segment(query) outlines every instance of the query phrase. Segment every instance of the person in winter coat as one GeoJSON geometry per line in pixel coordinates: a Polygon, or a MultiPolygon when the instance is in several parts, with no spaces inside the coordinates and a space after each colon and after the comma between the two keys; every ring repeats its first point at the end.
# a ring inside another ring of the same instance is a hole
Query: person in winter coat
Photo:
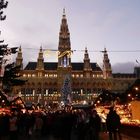
{"type": "Polygon", "coordinates": [[[91,115],[89,119],[89,123],[90,135],[90,140],[99,140],[99,135],[101,128],[101,119],[99,115],[98,115],[96,110],[92,110],[91,115]]]}
{"type": "Polygon", "coordinates": [[[111,107],[109,113],[108,112],[106,121],[107,129],[108,133],[109,131],[109,140],[117,140],[117,136],[119,136],[119,140],[123,139],[121,138],[120,129],[121,124],[120,119],[120,117],[113,108],[114,107],[111,107]]]}

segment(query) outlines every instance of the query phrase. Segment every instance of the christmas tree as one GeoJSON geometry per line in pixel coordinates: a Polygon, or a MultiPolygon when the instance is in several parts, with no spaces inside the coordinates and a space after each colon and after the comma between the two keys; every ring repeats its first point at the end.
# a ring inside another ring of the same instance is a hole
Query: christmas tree
{"type": "Polygon", "coordinates": [[[71,91],[71,82],[70,75],[66,75],[65,78],[64,83],[62,89],[62,100],[65,106],[66,105],[71,104],[71,98],[72,100],[71,91]]]}
{"type": "MultiPolygon", "coordinates": [[[[0,98],[0,103],[1,105],[1,101],[5,101],[6,104],[8,104],[8,97],[7,92],[10,92],[12,94],[13,90],[12,92],[14,86],[16,86],[24,84],[26,81],[27,80],[23,80],[18,77],[20,77],[19,73],[20,69],[21,66],[16,66],[15,63],[10,63],[7,56],[9,56],[13,54],[17,53],[17,51],[18,47],[8,47],[8,44],[6,44],[3,42],[5,41],[0,39],[0,94],[1,100],[0,98]]],[[[5,16],[3,11],[5,7],[6,8],[7,8],[8,2],[4,0],[0,0],[0,22],[4,21],[6,18],[6,14],[5,16]]],[[[1,32],[0,30],[0,34],[1,36],[1,32]]]]}

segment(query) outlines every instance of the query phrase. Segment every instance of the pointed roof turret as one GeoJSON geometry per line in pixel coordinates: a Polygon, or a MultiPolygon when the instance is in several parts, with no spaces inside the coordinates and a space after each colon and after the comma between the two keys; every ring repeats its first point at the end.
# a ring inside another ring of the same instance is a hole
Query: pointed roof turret
{"type": "Polygon", "coordinates": [[[106,48],[104,48],[103,54],[104,52],[103,61],[103,72],[104,78],[107,78],[112,76],[112,70],[109,58],[108,59],[108,54],[106,48]]]}
{"type": "Polygon", "coordinates": [[[104,54],[103,62],[105,65],[104,66],[105,68],[109,68],[111,66],[110,61],[108,57],[108,54],[106,49],[105,47],[103,52],[104,54]]]}
{"type": "Polygon", "coordinates": [[[37,68],[35,69],[40,70],[44,70],[44,63],[43,52],[42,47],[41,45],[38,58],[37,63],[37,68]]]}
{"type": "Polygon", "coordinates": [[[20,65],[22,70],[23,68],[23,63],[22,50],[20,45],[17,55],[16,60],[16,64],[17,66],[20,65]]]}
{"type": "Polygon", "coordinates": [[[63,14],[60,27],[59,38],[59,46],[58,47],[59,51],[62,50],[70,50],[71,48],[70,44],[71,46],[70,41],[70,35],[68,27],[67,20],[65,12],[65,9],[63,9],[63,14]]]}
{"type": "Polygon", "coordinates": [[[85,48],[84,61],[84,70],[91,70],[91,68],[89,56],[88,51],[86,46],[85,48]]]}
{"type": "Polygon", "coordinates": [[[84,60],[90,59],[89,58],[89,56],[88,51],[86,46],[85,49],[84,60]]]}
{"type": "Polygon", "coordinates": [[[68,27],[67,20],[65,12],[65,9],[63,9],[63,13],[61,22],[59,36],[59,40],[58,49],[59,53],[58,56],[59,54],[58,59],[58,67],[70,67],[71,65],[71,56],[69,52],[71,52],[71,46],[70,39],[70,35],[68,27]]]}

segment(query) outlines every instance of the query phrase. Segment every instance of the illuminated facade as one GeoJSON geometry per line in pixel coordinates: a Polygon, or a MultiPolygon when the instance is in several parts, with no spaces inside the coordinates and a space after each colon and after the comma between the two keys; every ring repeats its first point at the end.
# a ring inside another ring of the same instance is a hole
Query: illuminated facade
{"type": "MultiPolygon", "coordinates": [[[[40,48],[38,57],[37,62],[29,62],[25,68],[22,67],[21,72],[23,79],[28,79],[28,82],[18,90],[18,92],[22,98],[26,101],[37,102],[52,102],[50,101],[56,102],[61,101],[61,91],[64,81],[65,75],[70,75],[71,81],[72,95],[73,101],[87,100],[90,101],[94,100],[98,93],[102,92],[102,89],[106,89],[113,92],[124,92],[135,80],[135,74],[113,74],[109,58],[108,59],[108,54],[106,49],[104,49],[103,54],[103,68],[100,68],[97,63],[91,63],[90,60],[87,48],[85,48],[83,62],[71,62],[71,50],[70,33],[68,28],[67,19],[64,11],[61,22],[59,35],[58,54],[58,62],[44,62],[43,53],[43,49],[41,46],[40,48]]],[[[16,60],[17,65],[23,65],[22,50],[20,46],[16,60]]]]}

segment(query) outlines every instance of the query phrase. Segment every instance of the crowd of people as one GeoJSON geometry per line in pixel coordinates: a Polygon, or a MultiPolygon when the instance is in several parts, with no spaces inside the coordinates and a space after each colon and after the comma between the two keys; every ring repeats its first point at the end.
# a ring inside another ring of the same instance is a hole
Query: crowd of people
{"type": "Polygon", "coordinates": [[[49,137],[50,135],[59,140],[99,140],[100,138],[100,133],[102,130],[105,132],[109,132],[109,140],[117,140],[117,132],[119,135],[119,140],[121,140],[120,129],[120,119],[116,112],[111,108],[106,120],[106,126],[102,124],[101,117],[100,117],[95,109],[86,109],[88,110],[80,109],[75,109],[77,110],[69,109],[57,110],[57,111],[41,113],[42,112],[34,112],[34,110],[31,114],[27,109],[25,113],[21,112],[23,111],[11,110],[10,116],[9,114],[1,114],[0,117],[0,140],[7,140],[30,139],[39,139],[42,137],[49,137]],[[102,129],[102,127],[106,128],[102,129]]]}

